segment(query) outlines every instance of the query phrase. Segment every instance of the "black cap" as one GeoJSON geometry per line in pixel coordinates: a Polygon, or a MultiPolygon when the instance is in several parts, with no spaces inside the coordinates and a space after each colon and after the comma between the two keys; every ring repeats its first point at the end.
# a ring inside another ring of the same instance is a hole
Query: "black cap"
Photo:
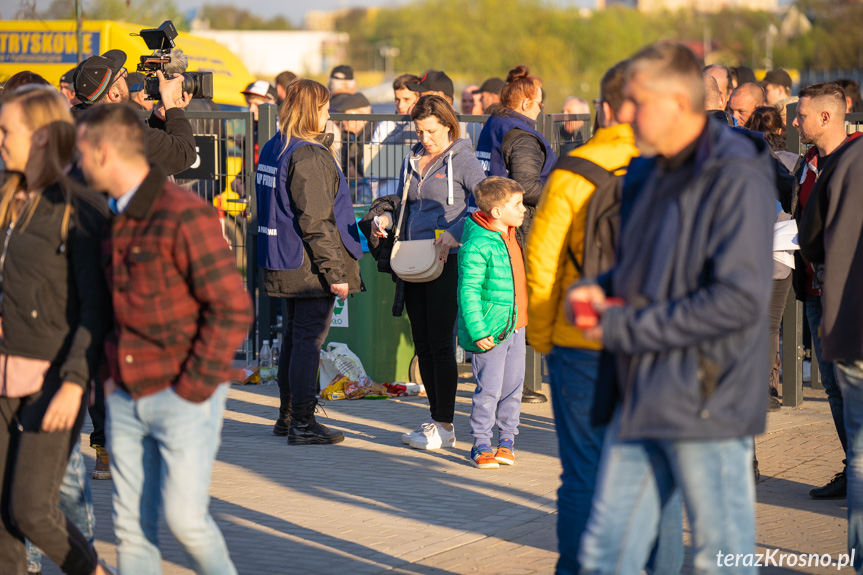
{"type": "Polygon", "coordinates": [[[767,72],[763,81],[762,84],[765,88],[769,84],[782,86],[790,90],[792,86],[792,80],[789,74],[784,69],[775,69],[767,72]]]}
{"type": "Polygon", "coordinates": [[[333,112],[340,113],[370,106],[368,99],[361,93],[346,94],[338,94],[331,99],[330,104],[330,110],[333,112]]]}
{"type": "Polygon", "coordinates": [[[83,103],[91,104],[100,98],[111,85],[113,81],[124,66],[126,59],[126,54],[119,50],[110,50],[101,56],[92,56],[78,65],[74,76],[74,85],[77,98],[83,103]]]}
{"type": "Polygon", "coordinates": [[[336,66],[331,72],[330,78],[345,80],[350,80],[354,79],[354,73],[353,69],[349,66],[345,65],[336,66]]]}
{"type": "Polygon", "coordinates": [[[73,68],[64,73],[60,78],[60,83],[65,83],[74,84],[74,77],[77,67],[73,67],[73,68]]]}
{"type": "Polygon", "coordinates": [[[497,78],[490,78],[483,82],[483,83],[479,89],[473,91],[473,94],[479,94],[483,92],[493,93],[499,95],[501,91],[505,84],[504,80],[497,78]]]}
{"type": "Polygon", "coordinates": [[[407,84],[407,88],[415,92],[434,92],[438,91],[442,92],[447,96],[453,97],[454,91],[453,82],[444,72],[435,70],[428,70],[421,78],[419,84],[407,84]]]}
{"type": "Polygon", "coordinates": [[[133,73],[129,73],[127,77],[127,83],[130,94],[141,91],[144,89],[144,84],[146,77],[145,75],[139,72],[135,72],[133,73]]]}

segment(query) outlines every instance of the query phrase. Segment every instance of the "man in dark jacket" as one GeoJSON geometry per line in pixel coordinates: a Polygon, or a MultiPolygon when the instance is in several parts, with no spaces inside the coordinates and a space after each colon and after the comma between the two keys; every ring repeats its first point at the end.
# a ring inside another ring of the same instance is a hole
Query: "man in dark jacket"
{"type": "Polygon", "coordinates": [[[620,120],[630,122],[643,157],[632,160],[624,183],[617,267],[594,283],[581,283],[570,292],[570,302],[591,305],[602,319],[584,333],[614,355],[618,399],[603,452],[596,495],[579,554],[583,573],[641,573],[657,535],[661,507],[674,495],[681,492],[689,511],[695,549],[694,563],[702,573],[722,572],[725,554],[754,554],[753,436],[765,430],[766,398],[763,384],[768,372],[767,307],[771,290],[773,221],[775,217],[774,185],[768,150],[717,122],[708,122],[704,108],[704,85],[698,61],[688,48],[675,44],[655,44],[635,55],[629,63],[620,120]],[[612,308],[605,295],[621,298],[625,304],[612,308]]]}
{"type": "MultiPolygon", "coordinates": [[[[195,162],[197,155],[192,129],[183,109],[191,100],[191,95],[182,92],[183,77],[178,75],[172,79],[165,79],[158,71],[161,107],[159,111],[154,110],[147,123],[145,133],[148,161],[167,175],[173,175],[183,171],[195,162]]],[[[126,54],[119,50],[110,50],[101,56],[94,55],[79,64],[74,75],[75,94],[81,103],[72,110],[76,114],[95,105],[128,102],[130,97],[127,81],[126,54]]]]}
{"type": "MultiPolygon", "coordinates": [[[[845,146],[851,141],[863,135],[859,133],[848,135],[845,130],[845,107],[844,92],[836,85],[829,82],[812,85],[800,91],[796,117],[792,121],[800,134],[801,142],[812,146],[798,165],[791,191],[783,199],[784,208],[791,213],[800,225],[821,174],[828,170],[845,146]]],[[[812,338],[812,350],[815,355],[837,433],[844,452],[848,450],[844,417],[843,395],[837,381],[834,364],[823,357],[819,327],[822,320],[822,303],[823,267],[806,260],[804,254],[795,253],[796,264],[793,273],[793,285],[797,298],[805,303],[805,311],[812,338]]],[[[810,490],[809,495],[815,499],[840,499],[846,496],[847,483],[846,472],[844,468],[826,484],[810,490]]]]}
{"type": "Polygon", "coordinates": [[[823,172],[808,204],[800,229],[800,244],[807,261],[824,263],[824,279],[822,299],[821,350],[825,359],[836,362],[836,374],[844,403],[844,422],[848,440],[847,456],[848,462],[848,529],[849,551],[854,559],[854,571],[860,574],[863,563],[863,458],[861,453],[863,426],[863,300],[860,296],[860,287],[863,282],[863,196],[859,189],[863,171],[863,142],[859,140],[844,147],[834,165],[823,172]]]}
{"type": "Polygon", "coordinates": [[[108,415],[106,429],[112,455],[111,464],[114,487],[114,523],[120,572],[144,575],[158,573],[161,559],[157,541],[158,513],[163,507],[166,522],[200,575],[236,574],[222,535],[209,514],[207,495],[213,463],[218,450],[232,358],[252,322],[252,306],[212,207],[189,191],[167,181],[157,168],[148,165],[141,122],[130,105],[97,106],[80,116],[77,137],[80,168],[93,189],[108,192],[110,209],[116,214],[103,240],[103,259],[114,310],[114,329],[105,346],[111,378],[105,382],[105,401],[108,415]]]}

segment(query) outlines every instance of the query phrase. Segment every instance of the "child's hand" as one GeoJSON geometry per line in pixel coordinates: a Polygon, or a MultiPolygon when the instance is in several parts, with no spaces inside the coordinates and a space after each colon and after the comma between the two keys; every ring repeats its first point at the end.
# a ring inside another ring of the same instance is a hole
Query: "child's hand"
{"type": "Polygon", "coordinates": [[[491,336],[487,336],[487,337],[480,340],[475,341],[475,343],[480,350],[486,351],[490,350],[496,346],[491,336]]]}

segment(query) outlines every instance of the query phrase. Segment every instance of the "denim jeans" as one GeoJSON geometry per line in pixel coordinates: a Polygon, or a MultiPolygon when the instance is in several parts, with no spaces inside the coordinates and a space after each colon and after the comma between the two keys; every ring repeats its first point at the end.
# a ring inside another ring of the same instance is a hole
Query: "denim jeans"
{"type": "MultiPolygon", "coordinates": [[[[79,530],[92,546],[94,540],[95,519],[91,492],[87,478],[87,472],[84,459],[80,447],[80,442],[76,442],[70,455],[60,489],[60,509],[66,516],[79,530]]],[[[27,566],[28,572],[37,573],[41,571],[42,555],[39,549],[27,539],[26,543],[27,555],[27,566]]]]}
{"type": "Polygon", "coordinates": [[[821,297],[806,295],[805,312],[812,336],[812,349],[818,362],[821,380],[825,390],[836,430],[844,452],[848,450],[846,431],[846,427],[843,420],[843,395],[837,383],[835,368],[833,362],[821,360],[821,344],[820,329],[822,314],[821,297]]]}
{"type": "Polygon", "coordinates": [[[720,440],[622,440],[617,436],[619,413],[610,425],[604,447],[591,515],[582,540],[579,556],[583,574],[622,574],[639,573],[648,560],[651,546],[661,528],[660,518],[666,510],[665,506],[678,492],[683,496],[693,534],[694,573],[731,575],[757,573],[754,567],[728,568],[717,565],[717,554],[754,554],[755,524],[752,437],[720,440]]]}
{"type": "Polygon", "coordinates": [[[854,569],[858,575],[863,573],[863,361],[836,364],[836,372],[844,403],[844,420],[847,436],[850,440],[847,451],[847,466],[848,538],[849,552],[855,551],[854,569]]]}
{"type": "Polygon", "coordinates": [[[157,575],[161,573],[161,558],[157,536],[159,507],[163,506],[167,527],[181,545],[195,572],[208,575],[236,575],[224,538],[209,513],[209,489],[213,463],[220,444],[223,413],[228,389],[226,385],[220,385],[210,398],[200,403],[190,402],[180,397],[170,386],[156,393],[135,399],[123,390],[117,390],[106,398],[106,428],[113,484],[113,513],[120,574],[157,575]]]}
{"type": "MultiPolygon", "coordinates": [[[[576,575],[581,571],[578,556],[579,544],[590,514],[607,426],[594,426],[590,418],[598,376],[600,352],[596,350],[560,347],[555,347],[547,358],[550,376],[552,403],[563,471],[561,478],[562,484],[558,491],[558,520],[557,531],[560,556],[556,568],[556,575],[576,575]]],[[[678,574],[683,561],[682,512],[680,496],[670,499],[663,515],[661,533],[647,566],[648,572],[666,575],[678,574]]]]}
{"type": "Polygon", "coordinates": [[[472,401],[472,408],[470,416],[471,432],[476,444],[490,444],[493,433],[493,428],[496,420],[500,440],[514,440],[514,436],[518,434],[517,428],[519,421],[525,369],[525,329],[521,328],[490,350],[483,353],[474,353],[472,357],[472,367],[477,384],[472,401]]]}

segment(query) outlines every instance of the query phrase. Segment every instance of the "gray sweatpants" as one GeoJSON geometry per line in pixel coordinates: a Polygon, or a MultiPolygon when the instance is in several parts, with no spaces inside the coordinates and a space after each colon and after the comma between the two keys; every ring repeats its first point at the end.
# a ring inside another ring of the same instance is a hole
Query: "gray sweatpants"
{"type": "Polygon", "coordinates": [[[524,379],[526,345],[525,338],[526,329],[522,328],[514,332],[503,342],[486,352],[473,354],[472,361],[473,374],[477,383],[470,417],[471,433],[475,440],[475,445],[490,444],[493,433],[493,427],[496,421],[499,433],[499,440],[513,440],[518,431],[522,391],[524,379]]]}

